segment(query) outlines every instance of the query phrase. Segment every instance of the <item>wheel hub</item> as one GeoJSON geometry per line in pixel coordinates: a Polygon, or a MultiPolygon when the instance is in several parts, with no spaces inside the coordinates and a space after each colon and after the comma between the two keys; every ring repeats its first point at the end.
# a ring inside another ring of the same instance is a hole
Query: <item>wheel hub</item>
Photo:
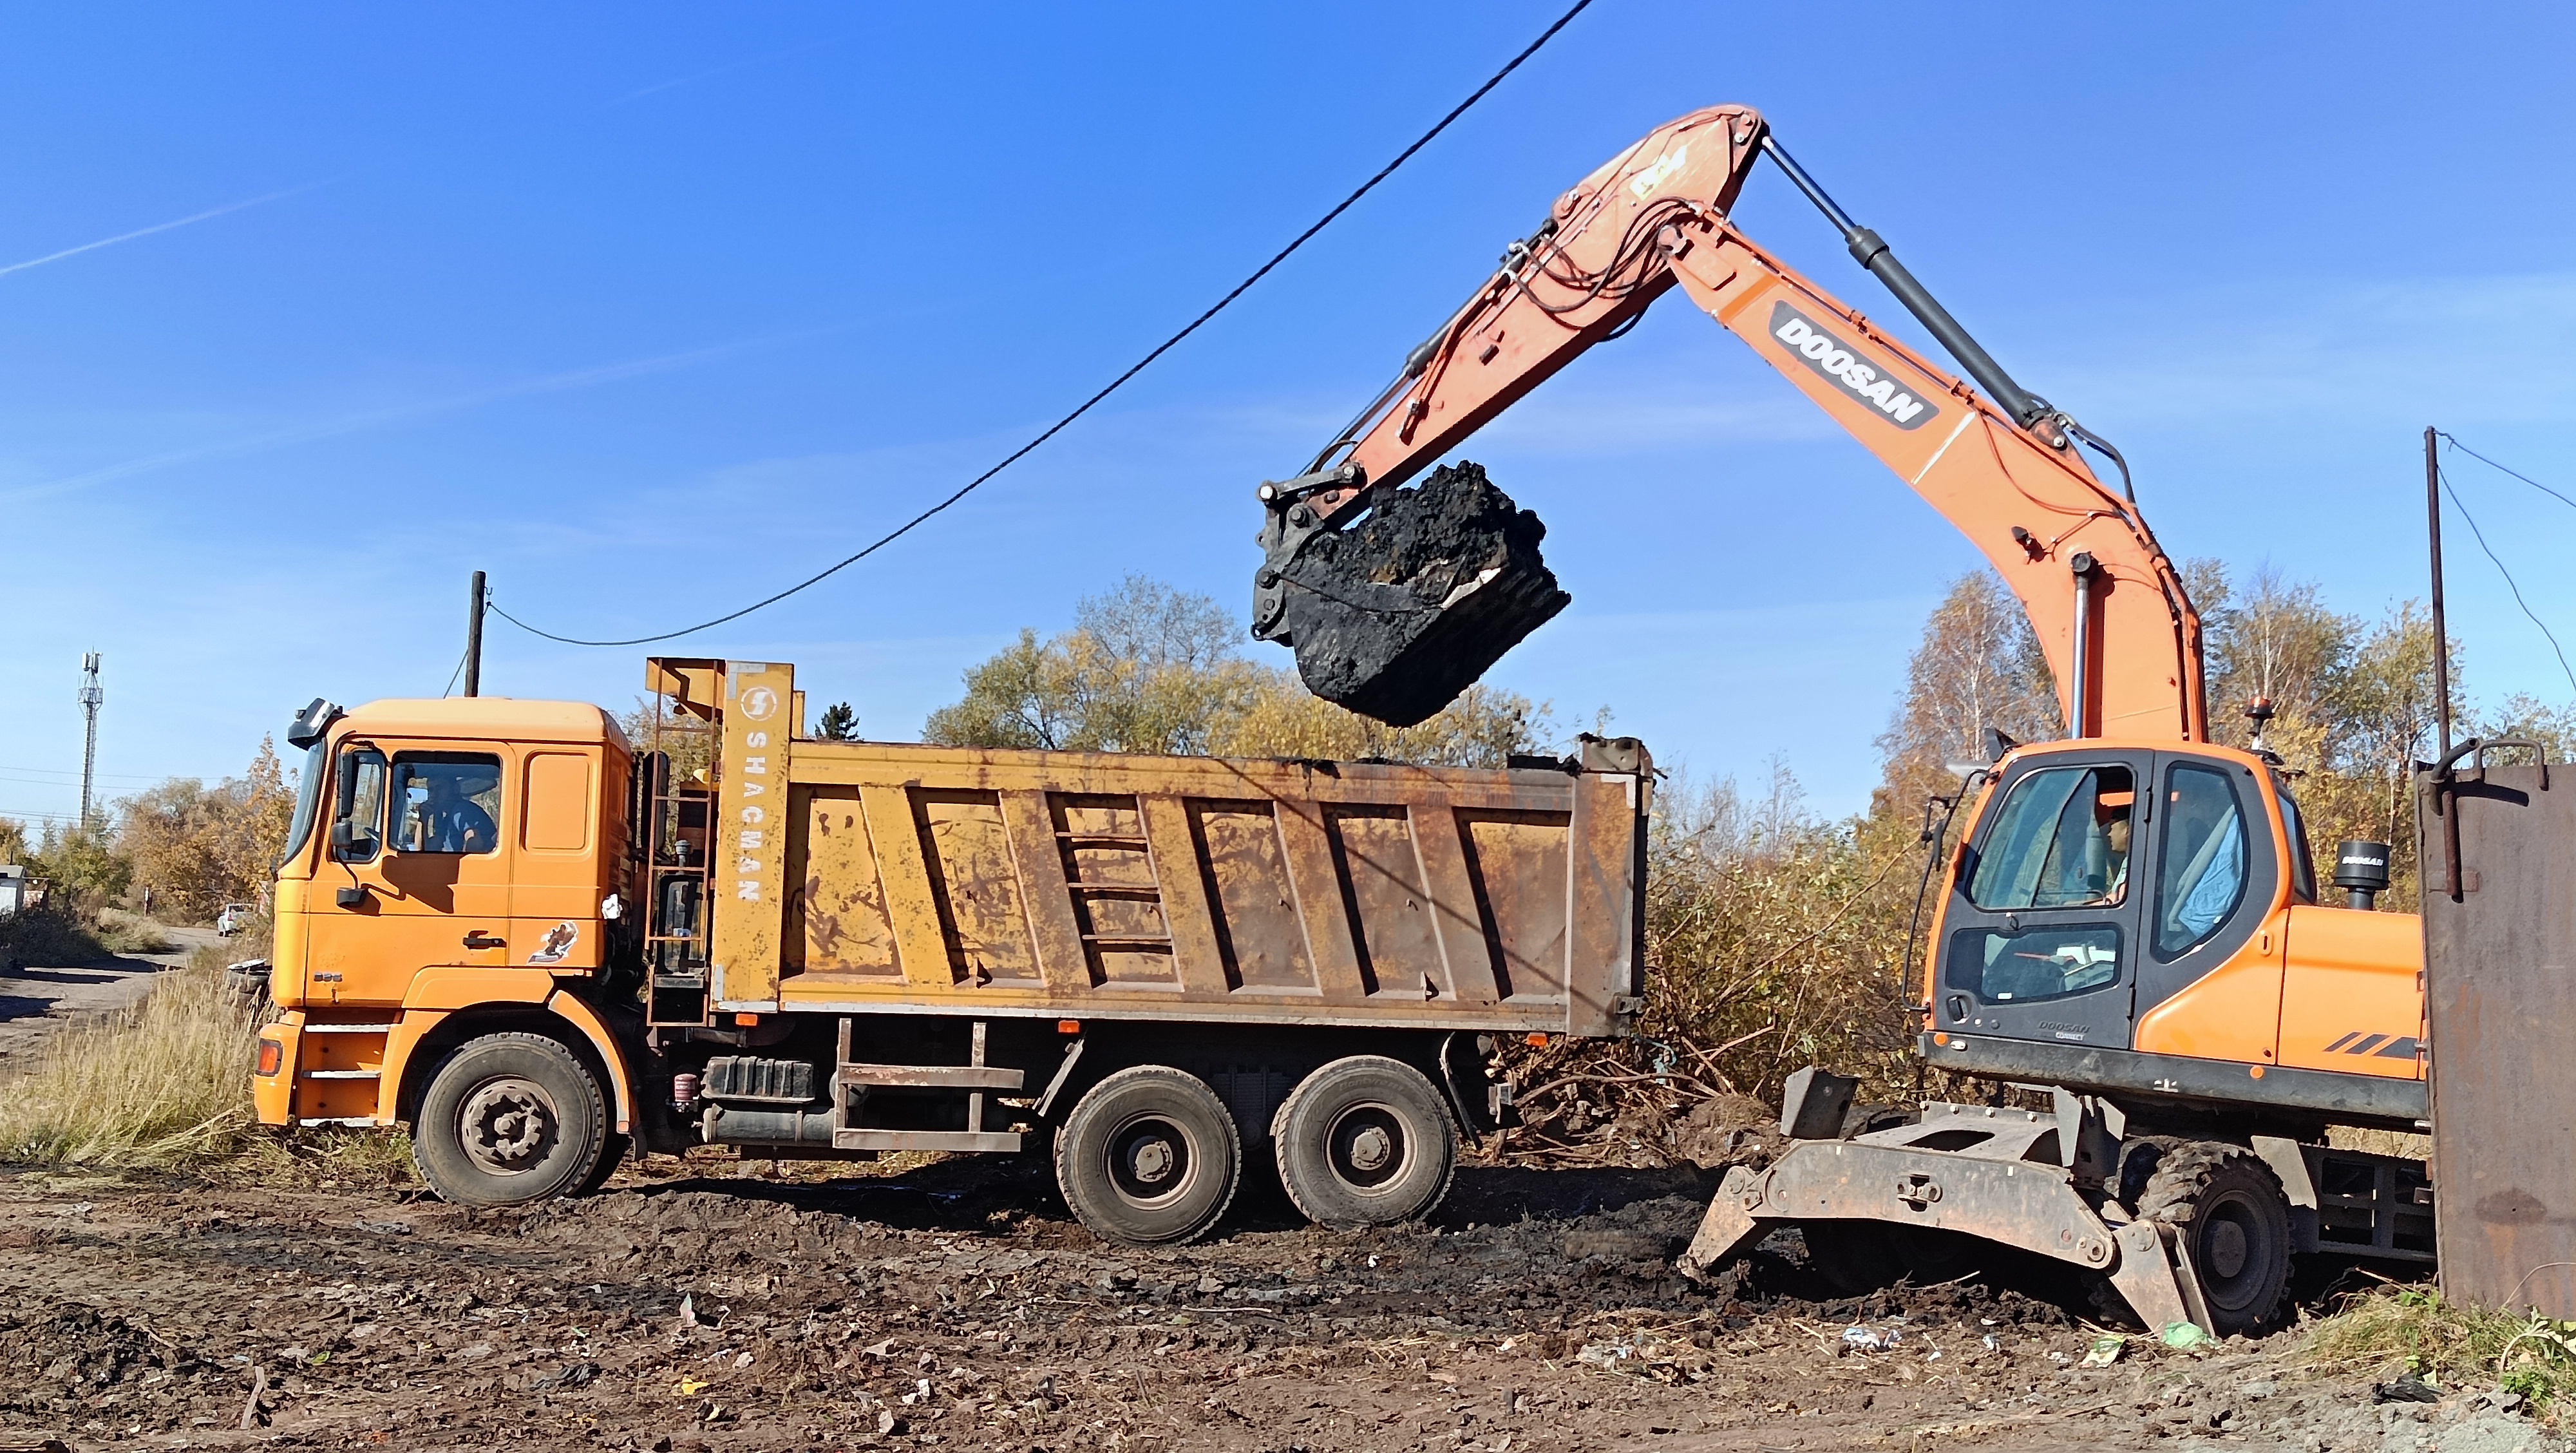
{"type": "Polygon", "coordinates": [[[462,1144],[469,1158],[480,1168],[494,1173],[515,1175],[544,1161],[559,1140],[559,1118],[554,1104],[541,1086],[525,1078],[507,1077],[480,1085],[464,1102],[460,1110],[462,1144]]]}
{"type": "Polygon", "coordinates": [[[1371,1126],[1360,1131],[1351,1141],[1350,1158],[1353,1167],[1363,1172],[1374,1172],[1383,1168],[1393,1158],[1394,1150],[1392,1138],[1383,1127],[1371,1126]]]}
{"type": "Polygon", "coordinates": [[[1331,1168],[1335,1176],[1354,1189],[1372,1192],[1400,1176],[1408,1156],[1405,1132],[1394,1112],[1380,1103],[1364,1102],[1347,1108],[1329,1129],[1327,1143],[1331,1168]]]}
{"type": "Polygon", "coordinates": [[[1186,1193],[1195,1178],[1192,1150],[1184,1128],[1158,1117],[1145,1117],[1130,1124],[1113,1137],[1107,1151],[1110,1177],[1121,1197],[1139,1206],[1163,1203],[1186,1193]]]}
{"type": "Polygon", "coordinates": [[[2231,1218],[2214,1224],[2204,1242],[2204,1250],[2212,1274],[2221,1279],[2232,1279],[2242,1274],[2248,1261],[2249,1247],[2245,1229],[2231,1218]]]}
{"type": "Polygon", "coordinates": [[[1139,1182],[1149,1185],[1157,1185],[1168,1179],[1174,1167],[1176,1157],[1170,1142],[1158,1137],[1138,1142],[1131,1155],[1129,1165],[1130,1174],[1139,1182]]]}

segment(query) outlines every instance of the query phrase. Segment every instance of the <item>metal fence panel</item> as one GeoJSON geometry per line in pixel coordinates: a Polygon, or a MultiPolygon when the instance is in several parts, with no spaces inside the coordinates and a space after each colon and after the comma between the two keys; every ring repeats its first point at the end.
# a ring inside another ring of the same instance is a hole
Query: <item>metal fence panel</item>
{"type": "Polygon", "coordinates": [[[2568,1041],[2576,1025],[2576,778],[2567,767],[2532,766],[2463,771],[2447,794],[2458,852],[2450,853],[2439,790],[2431,779],[2419,779],[2418,806],[2426,945],[2427,1008],[2440,1280],[2446,1297],[2487,1306],[2536,1309],[2555,1318],[2576,1318],[2576,1056],[2568,1041]],[[2448,864],[2458,864],[2458,893],[2453,893],[2448,864]]]}

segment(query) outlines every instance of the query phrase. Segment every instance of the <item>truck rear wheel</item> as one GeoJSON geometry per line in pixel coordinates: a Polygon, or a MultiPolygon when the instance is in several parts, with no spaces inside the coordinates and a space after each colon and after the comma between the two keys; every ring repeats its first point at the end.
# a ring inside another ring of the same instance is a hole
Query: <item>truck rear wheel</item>
{"type": "Polygon", "coordinates": [[[1067,1117],[1055,1139],[1054,1160],[1059,1186],[1068,1204],[1084,1225],[1107,1241],[1139,1246],[1184,1243],[1208,1231],[1230,1207],[1241,1179],[1241,1135],[1224,1103],[1203,1081],[1175,1068],[1146,1064],[1114,1072],[1085,1094],[1067,1117]]]}
{"type": "Polygon", "coordinates": [[[586,1065],[565,1045],[540,1035],[510,1031],[473,1040],[451,1053],[430,1082],[414,1122],[414,1157],[424,1180],[443,1201],[481,1207],[520,1205],[585,1189],[597,1170],[610,1135],[605,1097],[586,1065]]]}
{"type": "MultiPolygon", "coordinates": [[[[2221,1142],[2175,1141],[2154,1144],[2154,1158],[2131,1202],[2137,1218],[2161,1220],[2175,1229],[2188,1253],[2217,1335],[2259,1335],[2274,1328],[2286,1300],[2293,1246],[2286,1197],[2274,1172],[2250,1148],[2221,1142]]],[[[2146,1154],[2135,1153],[2124,1180],[2136,1180],[2146,1154]]]]}
{"type": "Polygon", "coordinates": [[[1341,1230],[1399,1224],[1426,1216],[1444,1198],[1454,1177],[1458,1132],[1438,1089],[1418,1070],[1390,1057],[1363,1055],[1334,1060],[1311,1073],[1281,1105],[1272,1128],[1280,1179],[1296,1209],[1319,1225],[1341,1230]]]}

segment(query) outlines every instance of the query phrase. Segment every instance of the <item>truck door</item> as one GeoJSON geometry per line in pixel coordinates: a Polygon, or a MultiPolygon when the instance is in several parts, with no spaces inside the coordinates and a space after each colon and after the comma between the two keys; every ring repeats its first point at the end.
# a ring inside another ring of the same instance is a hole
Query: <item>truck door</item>
{"type": "Polygon", "coordinates": [[[2139,786],[2151,780],[2152,753],[2111,751],[2076,758],[2044,757],[2012,769],[1962,860],[1941,925],[1934,1009],[1936,1027],[1953,1032],[2118,1048],[2129,1046],[2132,997],[2140,956],[2143,886],[2129,871],[2151,804],[2139,786]]]}
{"type": "Polygon", "coordinates": [[[444,745],[354,741],[344,745],[334,766],[333,809],[323,869],[317,874],[306,964],[308,994],[315,998],[381,1004],[401,1002],[417,969],[435,965],[499,965],[507,962],[512,853],[505,810],[505,759],[497,753],[445,750],[444,745]]]}

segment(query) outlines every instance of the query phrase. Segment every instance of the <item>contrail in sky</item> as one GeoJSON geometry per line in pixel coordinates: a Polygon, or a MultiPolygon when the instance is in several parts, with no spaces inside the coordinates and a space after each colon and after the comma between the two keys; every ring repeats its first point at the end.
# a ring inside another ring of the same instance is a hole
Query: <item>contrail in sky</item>
{"type": "Polygon", "coordinates": [[[648,96],[694,84],[742,69],[840,44],[855,37],[845,35],[829,37],[796,46],[770,51],[633,90],[601,104],[595,110],[606,111],[648,96]]]}
{"type": "Polygon", "coordinates": [[[324,181],[270,193],[224,205],[183,217],[68,248],[43,256],[11,264],[0,265],[0,276],[20,272],[79,255],[240,211],[330,184],[324,181]]]}
{"type": "Polygon", "coordinates": [[[564,391],[695,366],[769,346],[838,331],[838,326],[749,338],[703,348],[595,366],[531,378],[463,394],[376,409],[212,443],[159,452],[52,480],[0,491],[0,501],[32,499],[77,491],[104,483],[205,460],[245,456],[306,443],[357,434],[520,397],[564,391]]]}

